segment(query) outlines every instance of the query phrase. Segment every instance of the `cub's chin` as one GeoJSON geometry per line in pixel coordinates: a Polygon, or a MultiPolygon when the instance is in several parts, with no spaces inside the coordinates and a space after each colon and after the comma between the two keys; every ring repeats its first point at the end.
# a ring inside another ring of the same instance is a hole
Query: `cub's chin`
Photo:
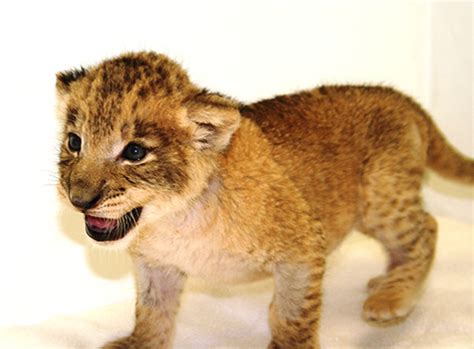
{"type": "Polygon", "coordinates": [[[110,245],[120,241],[124,240],[138,223],[142,212],[142,207],[137,207],[127,213],[118,219],[102,218],[89,215],[85,215],[85,229],[88,236],[93,240],[101,245],[110,245]]]}

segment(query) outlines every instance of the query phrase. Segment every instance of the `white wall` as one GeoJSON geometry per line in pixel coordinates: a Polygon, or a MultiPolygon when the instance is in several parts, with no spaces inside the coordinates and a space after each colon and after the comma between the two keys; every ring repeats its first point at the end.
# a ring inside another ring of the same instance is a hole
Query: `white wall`
{"type": "MultiPolygon", "coordinates": [[[[151,49],[166,53],[183,63],[196,82],[246,102],[323,83],[346,82],[371,82],[396,86],[417,98],[431,111],[450,139],[463,151],[472,155],[472,106],[468,97],[472,71],[472,36],[465,37],[473,18],[465,15],[458,17],[456,10],[446,17],[440,17],[431,3],[414,1],[366,1],[362,2],[322,1],[163,1],[99,1],[84,0],[80,2],[22,1],[0,3],[0,31],[2,50],[0,57],[0,87],[1,105],[0,148],[3,154],[1,169],[2,194],[0,260],[1,275],[0,325],[36,321],[57,313],[72,312],[132,297],[133,289],[127,256],[91,249],[85,242],[81,217],[69,210],[60,208],[55,195],[55,168],[58,127],[54,112],[54,75],[56,71],[97,62],[104,58],[128,50],[151,49]],[[456,38],[432,36],[440,27],[451,28],[456,38]],[[465,92],[448,93],[457,89],[465,92]],[[462,66],[456,59],[467,63],[462,66]]],[[[430,191],[427,204],[441,214],[456,214],[459,218],[472,221],[472,190],[464,187],[447,187],[435,183],[436,188],[430,191]],[[446,190],[455,195],[450,200],[443,194],[446,190]]]]}

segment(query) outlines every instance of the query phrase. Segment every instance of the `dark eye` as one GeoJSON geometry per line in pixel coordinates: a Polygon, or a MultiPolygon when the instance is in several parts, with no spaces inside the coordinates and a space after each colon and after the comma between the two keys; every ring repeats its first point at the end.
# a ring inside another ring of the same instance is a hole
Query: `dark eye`
{"type": "Polygon", "coordinates": [[[69,133],[68,138],[68,146],[71,152],[79,152],[81,149],[81,138],[77,135],[73,133],[69,133]]]}
{"type": "Polygon", "coordinates": [[[142,159],[146,156],[147,152],[147,150],[143,147],[137,144],[132,142],[127,145],[124,149],[122,153],[122,157],[127,160],[136,162],[142,159]]]}

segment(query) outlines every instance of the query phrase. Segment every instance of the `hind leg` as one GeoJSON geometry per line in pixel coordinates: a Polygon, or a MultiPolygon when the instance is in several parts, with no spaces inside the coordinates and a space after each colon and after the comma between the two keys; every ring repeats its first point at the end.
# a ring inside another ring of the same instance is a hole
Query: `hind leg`
{"type": "Polygon", "coordinates": [[[419,193],[422,171],[415,168],[412,168],[385,176],[380,173],[367,179],[365,194],[365,204],[363,216],[363,223],[365,232],[374,237],[383,244],[389,255],[389,263],[386,274],[373,279],[368,283],[369,295],[363,306],[363,316],[370,323],[378,325],[390,325],[403,320],[413,308],[429,270],[434,256],[436,240],[437,225],[434,219],[422,209],[419,193]]]}

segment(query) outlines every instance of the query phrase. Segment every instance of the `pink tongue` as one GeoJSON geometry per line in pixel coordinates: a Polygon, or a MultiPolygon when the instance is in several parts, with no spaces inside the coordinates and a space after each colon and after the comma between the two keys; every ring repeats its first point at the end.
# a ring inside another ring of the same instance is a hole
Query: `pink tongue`
{"type": "Polygon", "coordinates": [[[112,219],[108,219],[90,216],[86,216],[86,222],[89,227],[100,230],[112,230],[116,227],[117,223],[117,220],[112,219]]]}

